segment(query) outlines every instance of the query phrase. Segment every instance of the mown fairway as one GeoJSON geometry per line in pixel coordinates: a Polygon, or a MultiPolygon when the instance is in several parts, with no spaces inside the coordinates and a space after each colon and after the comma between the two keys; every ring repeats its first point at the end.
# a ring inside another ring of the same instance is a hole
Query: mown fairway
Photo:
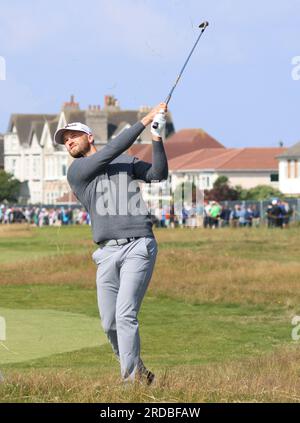
{"type": "Polygon", "coordinates": [[[143,359],[146,365],[157,374],[157,384],[151,388],[139,384],[125,388],[120,382],[118,365],[101,329],[96,300],[95,281],[95,266],[90,256],[95,249],[89,227],[34,228],[25,226],[0,226],[0,314],[6,321],[6,340],[0,341],[0,371],[4,379],[0,385],[0,402],[50,402],[95,401],[99,402],[214,401],[300,401],[300,341],[292,341],[292,318],[300,313],[300,227],[283,230],[259,228],[207,230],[199,229],[156,230],[159,253],[154,275],[140,313],[140,327],[143,359]]]}

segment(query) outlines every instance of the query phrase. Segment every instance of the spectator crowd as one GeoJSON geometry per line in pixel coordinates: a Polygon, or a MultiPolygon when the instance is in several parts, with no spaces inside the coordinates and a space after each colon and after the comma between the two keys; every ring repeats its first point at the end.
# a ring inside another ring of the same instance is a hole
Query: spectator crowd
{"type": "Polygon", "coordinates": [[[254,203],[249,205],[243,204],[235,204],[231,206],[225,204],[221,204],[215,201],[204,201],[203,207],[197,207],[194,203],[190,208],[186,207],[182,207],[182,213],[176,216],[172,213],[172,209],[164,208],[157,210],[154,216],[156,227],[182,227],[187,226],[192,228],[197,227],[211,228],[213,229],[223,227],[258,227],[266,222],[268,227],[287,227],[289,224],[294,212],[288,202],[281,201],[280,199],[273,199],[265,208],[261,208],[259,204],[254,203]]]}
{"type": "Polygon", "coordinates": [[[261,212],[257,204],[246,205],[240,204],[235,204],[232,209],[226,205],[222,206],[214,201],[204,203],[204,219],[203,226],[213,228],[230,226],[235,227],[257,227],[261,225],[264,218],[267,220],[267,227],[287,227],[290,221],[293,211],[287,202],[282,201],[279,199],[273,199],[267,206],[267,207],[264,211],[264,215],[261,217],[261,212]]]}
{"type": "Polygon", "coordinates": [[[27,223],[39,226],[55,226],[75,224],[90,224],[90,218],[88,213],[83,208],[70,208],[62,207],[56,208],[34,207],[17,207],[0,205],[0,224],[23,223],[27,223]]]}
{"type": "MultiPolygon", "coordinates": [[[[263,210],[255,203],[250,205],[240,204],[235,204],[231,206],[213,201],[204,201],[204,204],[199,205],[193,204],[189,207],[185,205],[178,213],[178,210],[175,214],[174,207],[165,207],[157,208],[151,215],[153,223],[156,227],[166,228],[187,227],[195,228],[200,227],[215,229],[221,227],[257,227],[266,221],[268,227],[287,227],[293,214],[293,210],[288,203],[274,198],[263,210]]],[[[62,207],[12,206],[0,205],[0,224],[26,223],[41,227],[79,224],[80,225],[90,225],[90,216],[83,208],[77,207],[73,208],[69,207],[62,207]]]]}

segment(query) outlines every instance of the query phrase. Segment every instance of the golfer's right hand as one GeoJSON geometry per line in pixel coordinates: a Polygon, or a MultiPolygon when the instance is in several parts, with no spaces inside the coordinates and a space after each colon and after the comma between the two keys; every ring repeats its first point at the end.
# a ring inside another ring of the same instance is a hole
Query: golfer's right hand
{"type": "Polygon", "coordinates": [[[151,133],[154,137],[153,139],[155,140],[162,138],[163,135],[165,130],[166,122],[165,112],[164,112],[162,108],[159,113],[156,114],[151,125],[151,133]]]}
{"type": "Polygon", "coordinates": [[[162,109],[165,112],[167,112],[167,104],[163,102],[161,103],[158,104],[160,105],[155,106],[141,121],[144,125],[145,126],[149,125],[153,120],[156,114],[160,113],[162,109]]]}

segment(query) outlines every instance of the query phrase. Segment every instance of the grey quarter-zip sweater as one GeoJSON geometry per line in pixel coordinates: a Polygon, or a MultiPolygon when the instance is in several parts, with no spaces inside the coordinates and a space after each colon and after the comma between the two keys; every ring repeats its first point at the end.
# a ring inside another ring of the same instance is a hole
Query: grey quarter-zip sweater
{"type": "Polygon", "coordinates": [[[142,198],[138,182],[140,180],[148,183],[161,181],[168,178],[168,164],[167,159],[162,141],[152,141],[152,164],[123,153],[130,147],[145,128],[141,121],[137,123],[110,141],[99,151],[89,156],[74,159],[68,170],[67,179],[71,188],[75,195],[90,215],[94,242],[98,243],[112,239],[147,236],[153,236],[151,216],[142,198]]]}

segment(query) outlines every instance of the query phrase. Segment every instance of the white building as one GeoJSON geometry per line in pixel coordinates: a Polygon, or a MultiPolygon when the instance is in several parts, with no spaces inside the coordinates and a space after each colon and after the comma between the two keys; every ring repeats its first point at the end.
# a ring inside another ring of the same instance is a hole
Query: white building
{"type": "MultiPolygon", "coordinates": [[[[11,173],[22,182],[21,195],[20,201],[35,204],[52,204],[69,193],[70,189],[66,179],[67,169],[72,160],[64,146],[54,144],[53,138],[56,130],[71,122],[80,121],[92,128],[95,138],[95,144],[98,149],[102,148],[110,138],[114,137],[126,128],[132,125],[143,117],[149,111],[144,106],[138,110],[121,110],[113,96],[105,96],[105,102],[103,110],[98,106],[89,106],[88,110],[81,110],[78,103],[74,101],[75,97],[71,96],[71,101],[64,103],[60,114],[15,114],[11,115],[7,133],[4,136],[4,170],[11,173]]],[[[143,144],[151,143],[150,127],[146,128],[136,142],[143,144]]],[[[175,130],[173,125],[170,114],[168,114],[166,137],[175,130]]]]}
{"type": "MultiPolygon", "coordinates": [[[[201,129],[186,129],[177,132],[168,138],[165,143],[165,149],[167,154],[169,167],[169,181],[173,192],[178,185],[185,181],[194,182],[199,189],[211,189],[216,179],[220,176],[227,176],[230,184],[233,186],[239,185],[243,188],[248,189],[261,185],[267,185],[277,188],[279,187],[278,176],[278,163],[276,156],[286,150],[282,148],[226,148],[211,136],[201,129]]],[[[146,145],[134,145],[130,152],[145,161],[151,161],[151,148],[146,145]]]]}
{"type": "Polygon", "coordinates": [[[300,142],[299,142],[293,146],[286,151],[282,154],[277,157],[279,161],[279,187],[280,191],[287,195],[300,195],[300,142]]]}
{"type": "Polygon", "coordinates": [[[250,189],[260,185],[267,185],[279,189],[278,163],[276,157],[282,150],[282,148],[265,148],[246,148],[224,149],[203,149],[178,157],[173,158],[169,163],[172,177],[172,184],[173,190],[181,181],[187,181],[194,182],[199,189],[212,189],[214,183],[219,176],[226,176],[231,186],[240,186],[245,189],[250,189]]]}

